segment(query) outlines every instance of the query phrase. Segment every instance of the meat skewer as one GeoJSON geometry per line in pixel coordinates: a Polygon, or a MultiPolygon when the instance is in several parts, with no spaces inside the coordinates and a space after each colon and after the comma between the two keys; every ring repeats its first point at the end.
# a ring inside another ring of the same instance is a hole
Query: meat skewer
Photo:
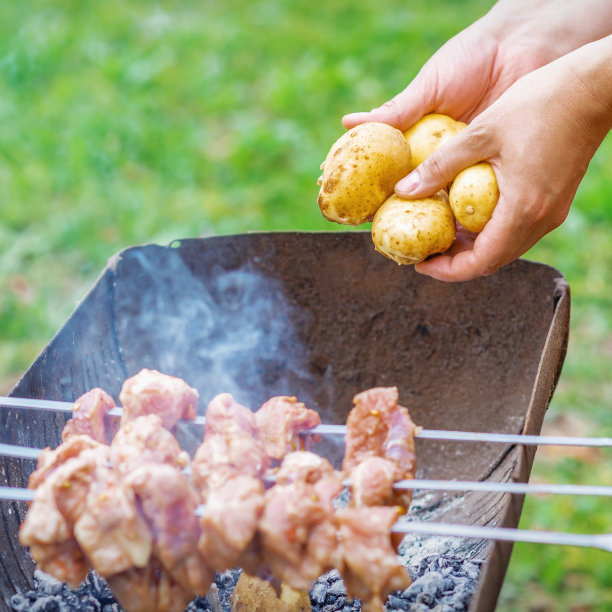
{"type": "MultiPolygon", "coordinates": [[[[20,531],[20,542],[28,548],[42,568],[75,586],[90,567],[105,577],[125,607],[133,612],[181,610],[193,595],[207,593],[216,572],[240,565],[246,572],[303,590],[327,569],[336,568],[344,575],[348,597],[361,599],[365,612],[381,612],[388,594],[410,585],[410,576],[395,555],[402,535],[414,532],[411,523],[398,522],[398,517],[407,512],[415,487],[415,427],[406,408],[399,405],[397,387],[373,388],[356,395],[345,427],[335,429],[345,434],[345,452],[342,471],[336,471],[325,459],[309,451],[320,425],[319,415],[291,397],[273,397],[255,413],[235,402],[230,394],[219,394],[208,404],[204,438],[192,461],[181,449],[171,430],[180,420],[196,420],[198,392],[182,380],[146,369],[125,382],[120,397],[124,411],[117,410],[111,397],[100,389],[93,389],[74,402],[72,418],[62,432],[63,443],[56,450],[44,449],[28,486],[36,492],[20,531]],[[345,485],[351,492],[349,508],[336,508],[337,496],[345,485]],[[122,414],[118,433],[115,420],[105,418],[114,411],[122,414]],[[46,515],[54,518],[48,530],[40,529],[46,515]]],[[[489,485],[519,485],[523,483],[472,483],[478,491],[489,485]]],[[[422,488],[436,488],[436,481],[424,481],[422,488]]],[[[462,483],[444,483],[452,490],[462,483]]],[[[495,537],[485,528],[483,538],[495,537]]],[[[579,541],[568,538],[558,543],[579,541]]]]}
{"type": "MultiPolygon", "coordinates": [[[[485,527],[429,522],[402,522],[394,525],[392,529],[393,533],[431,535],[438,535],[511,541],[598,548],[612,553],[612,534],[575,534],[560,532],[545,532],[533,530],[492,527],[485,527]]],[[[32,501],[34,493],[31,489],[12,487],[0,487],[0,499],[11,501],[32,501]]],[[[557,492],[548,489],[555,487],[570,488],[578,485],[546,485],[547,490],[538,491],[538,493],[550,493],[557,492]]],[[[203,507],[197,507],[196,514],[200,513],[203,507]]],[[[568,490],[566,494],[577,494],[568,490]]],[[[596,489],[610,487],[590,487],[596,489]]]]}
{"type": "MultiPolygon", "coordinates": [[[[453,491],[476,491],[521,494],[546,494],[592,496],[612,496],[612,486],[536,483],[439,480],[426,479],[397,480],[392,484],[395,489],[453,491]]],[[[28,459],[37,459],[43,449],[24,447],[0,443],[0,456],[4,456],[28,459]]],[[[33,497],[32,489],[5,486],[0,488],[0,500],[13,501],[31,501],[33,497]]],[[[265,476],[263,481],[270,484],[274,482],[274,476],[265,476]]],[[[348,481],[344,480],[343,484],[348,486],[348,481]]]]}
{"type": "MultiPolygon", "coordinates": [[[[394,482],[394,488],[416,490],[459,491],[473,491],[518,494],[531,494],[538,495],[543,494],[612,497],[612,486],[561,484],[539,483],[492,482],[482,481],[460,481],[416,479],[394,482]]],[[[32,501],[34,492],[30,489],[6,486],[0,486],[0,501],[32,501]]],[[[345,480],[344,484],[348,484],[345,480]]]]}
{"type": "MultiPolygon", "coordinates": [[[[612,437],[543,436],[523,434],[509,434],[490,432],[478,432],[447,430],[434,430],[417,427],[414,436],[419,439],[450,441],[460,441],[480,443],[490,443],[534,445],[598,447],[612,447],[612,437]]],[[[73,402],[0,396],[0,406],[17,408],[66,412],[72,412],[74,406],[73,402]]],[[[346,434],[346,426],[339,424],[320,424],[301,433],[311,435],[334,435],[341,436],[346,434]]],[[[186,421],[193,425],[205,426],[206,420],[205,416],[197,416],[192,420],[186,421]]],[[[122,408],[114,407],[107,413],[108,417],[122,418],[122,408]]]]}

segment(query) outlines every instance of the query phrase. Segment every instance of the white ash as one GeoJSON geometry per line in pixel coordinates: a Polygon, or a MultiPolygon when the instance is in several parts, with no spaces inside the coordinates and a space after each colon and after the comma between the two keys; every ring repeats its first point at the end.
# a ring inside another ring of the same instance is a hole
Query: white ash
{"type": "Polygon", "coordinates": [[[398,610],[409,610],[413,612],[423,612],[435,608],[437,612],[458,612],[467,611],[479,577],[482,561],[477,560],[467,561],[463,558],[449,555],[434,555],[422,559],[418,566],[409,568],[414,581],[411,585],[400,594],[391,594],[386,605],[387,611],[398,610]]]}
{"type": "MultiPolygon", "coordinates": [[[[405,565],[416,566],[422,559],[435,555],[449,555],[467,560],[481,560],[487,557],[486,547],[490,544],[485,540],[479,540],[440,536],[431,536],[407,534],[404,538],[399,548],[399,554],[405,565]]],[[[462,494],[453,496],[440,498],[437,493],[418,492],[414,498],[407,516],[400,519],[400,522],[411,521],[432,521],[441,522],[452,521],[452,517],[457,509],[466,502],[462,494]]]]}
{"type": "Polygon", "coordinates": [[[34,589],[22,594],[17,594],[12,597],[10,602],[11,608],[14,612],[122,612],[122,608],[116,601],[105,581],[92,572],[88,576],[78,590],[72,590],[68,586],[49,575],[37,570],[34,575],[34,589]]]}
{"type": "MultiPolygon", "coordinates": [[[[387,612],[398,611],[425,612],[434,608],[438,612],[463,612],[468,610],[469,603],[476,586],[482,562],[477,560],[470,561],[451,555],[431,555],[408,567],[414,581],[406,590],[390,595],[386,605],[387,612]]],[[[36,571],[35,576],[35,590],[13,596],[10,603],[13,612],[124,612],[108,588],[105,581],[92,572],[78,590],[72,590],[49,575],[36,571]]],[[[313,612],[358,612],[362,609],[359,600],[351,601],[347,598],[345,586],[338,571],[334,569],[313,583],[310,593],[313,612]]],[[[220,604],[223,612],[231,612],[230,596],[240,574],[240,570],[230,570],[216,576],[220,604]]],[[[184,612],[213,612],[206,598],[200,597],[193,600],[184,612]]]]}

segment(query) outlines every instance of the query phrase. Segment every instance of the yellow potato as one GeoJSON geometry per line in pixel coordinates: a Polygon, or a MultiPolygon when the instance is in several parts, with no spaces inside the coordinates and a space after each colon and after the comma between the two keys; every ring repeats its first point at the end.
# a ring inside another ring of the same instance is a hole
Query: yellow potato
{"type": "Polygon", "coordinates": [[[395,184],[411,170],[411,160],[410,149],[401,131],[383,123],[369,122],[357,126],[349,130],[338,139],[329,152],[322,166],[323,173],[319,180],[321,186],[318,201],[322,214],[328,219],[341,224],[358,225],[370,220],[385,200],[393,193],[395,184]]]}
{"type": "Polygon", "coordinates": [[[407,130],[403,133],[409,145],[412,153],[412,160],[414,167],[420,164],[443,144],[466,127],[465,123],[457,121],[445,115],[439,114],[429,114],[424,116],[407,130]]]}
{"type": "Polygon", "coordinates": [[[307,591],[296,591],[283,582],[281,586],[281,591],[278,595],[270,583],[266,581],[250,575],[243,572],[240,577],[231,596],[231,612],[311,612],[311,604],[309,595],[307,591]]]}
{"type": "Polygon", "coordinates": [[[495,174],[491,165],[486,162],[481,162],[464,170],[457,175],[452,184],[449,193],[450,206],[457,221],[468,230],[477,233],[481,232],[490,218],[499,198],[499,191],[495,174]]]}
{"type": "Polygon", "coordinates": [[[449,205],[446,191],[440,191],[429,197],[417,200],[404,200],[393,194],[379,209],[374,218],[372,226],[372,238],[377,251],[400,264],[414,264],[424,260],[431,255],[446,251],[455,240],[455,220],[449,205]]]}

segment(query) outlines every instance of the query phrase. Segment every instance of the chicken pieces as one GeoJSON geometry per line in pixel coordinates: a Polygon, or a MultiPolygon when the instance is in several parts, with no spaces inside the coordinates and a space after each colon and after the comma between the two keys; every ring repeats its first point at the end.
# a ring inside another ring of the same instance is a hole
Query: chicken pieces
{"type": "Polygon", "coordinates": [[[152,536],[153,547],[152,552],[172,579],[193,594],[203,595],[208,591],[214,579],[214,574],[198,552],[197,545],[200,533],[196,511],[199,504],[199,498],[188,477],[175,466],[167,464],[146,463],[132,470],[125,478],[125,485],[134,492],[141,512],[149,526],[152,536]]]}
{"type": "Polygon", "coordinates": [[[367,390],[355,396],[353,408],[347,417],[343,470],[349,477],[353,505],[397,504],[407,510],[412,500],[411,490],[394,491],[392,487],[394,481],[414,478],[416,459],[414,444],[415,426],[410,417],[407,409],[398,405],[398,391],[396,387],[380,387],[367,390]]]}
{"type": "Polygon", "coordinates": [[[201,534],[198,543],[199,550],[213,569],[220,572],[239,565],[252,565],[242,558],[245,553],[249,553],[264,507],[264,487],[262,481],[249,475],[235,475],[226,482],[210,490],[200,520],[201,534]]]}
{"type": "Polygon", "coordinates": [[[237,403],[230,394],[225,393],[216,396],[208,405],[206,416],[206,426],[203,442],[197,450],[192,465],[192,479],[205,505],[200,521],[201,535],[198,544],[199,549],[205,558],[210,560],[214,569],[220,571],[233,567],[238,564],[241,557],[251,546],[264,505],[264,488],[262,479],[269,464],[269,460],[262,442],[260,441],[253,413],[247,408],[237,403]]]}
{"type": "MultiPolygon", "coordinates": [[[[261,480],[272,461],[278,462],[288,453],[307,444],[300,437],[299,432],[319,424],[320,418],[316,412],[308,409],[295,398],[282,396],[271,398],[255,413],[237,403],[230,394],[220,394],[211,401],[207,408],[205,437],[202,444],[196,452],[192,467],[193,480],[200,493],[205,505],[200,521],[202,532],[199,543],[200,550],[205,557],[212,560],[214,569],[218,571],[238,565],[255,566],[261,562],[260,554],[254,550],[252,544],[257,532],[265,539],[266,525],[273,529],[273,518],[261,516],[270,504],[270,491],[264,499],[264,488],[261,480]]],[[[286,487],[295,499],[305,492],[296,485],[286,487]]],[[[272,559],[271,564],[281,568],[285,563],[281,560],[277,564],[272,559]]],[[[300,554],[293,562],[294,566],[299,565],[300,554]]],[[[287,501],[279,498],[279,506],[287,501]]],[[[310,521],[318,522],[310,513],[310,521]]],[[[311,582],[320,572],[307,581],[311,582]]],[[[309,515],[307,507],[303,515],[309,515]]]]}
{"type": "Polygon", "coordinates": [[[19,535],[42,569],[76,587],[91,567],[108,579],[108,584],[128,612],[181,612],[194,595],[207,593],[215,574],[238,565],[253,574],[285,582],[295,589],[304,590],[323,572],[337,567],[344,575],[349,595],[360,598],[366,611],[380,612],[388,594],[411,583],[408,573],[398,562],[391,535],[392,525],[410,502],[410,493],[397,494],[392,486],[396,480],[415,477],[414,426],[406,409],[398,405],[397,388],[374,388],[357,395],[347,421],[346,452],[341,473],[325,459],[309,451],[314,437],[302,434],[320,423],[319,415],[289,395],[270,398],[255,414],[226,393],[215,396],[208,405],[204,438],[189,467],[190,459],[169,430],[181,419],[194,419],[198,392],[179,379],[146,369],[125,382],[120,397],[124,410],[120,429],[108,445],[109,428],[105,418],[113,399],[98,388],[76,401],[73,417],[63,432],[63,444],[54,451],[44,450],[29,483],[37,491],[19,535]],[[351,491],[351,507],[338,510],[333,506],[348,474],[351,491]]]}
{"type": "Polygon", "coordinates": [[[413,479],[416,465],[414,442],[415,427],[406,408],[398,405],[398,391],[396,387],[383,388],[379,387],[365,391],[355,396],[353,408],[347,417],[343,470],[349,477],[352,507],[338,510],[336,514],[342,543],[342,554],[345,567],[343,574],[349,595],[361,599],[363,612],[382,612],[385,600],[392,591],[406,588],[411,582],[409,574],[398,562],[391,529],[398,516],[406,512],[412,500],[412,491],[393,489],[394,482],[404,479],[413,479]]]}
{"type": "Polygon", "coordinates": [[[36,486],[35,498],[20,529],[19,538],[22,545],[30,547],[30,553],[41,569],[74,587],[78,586],[86,576],[89,569],[88,563],[73,533],[74,525],[85,506],[90,484],[94,474],[101,465],[105,465],[108,460],[108,447],[99,444],[85,436],[74,436],[64,447],[54,451],[47,449],[41,454],[38,470],[30,477],[30,487],[36,486]]]}
{"type": "Polygon", "coordinates": [[[341,475],[335,471],[327,460],[307,451],[297,451],[286,456],[276,476],[276,485],[266,492],[265,507],[259,524],[264,560],[271,570],[274,576],[298,590],[307,589],[312,581],[326,571],[339,566],[338,543],[334,519],[333,499],[342,491],[341,475]]]}
{"type": "Polygon", "coordinates": [[[105,419],[107,413],[115,407],[115,403],[112,397],[102,389],[98,388],[94,388],[84,394],[76,400],[72,410],[72,417],[66,424],[62,432],[62,442],[73,436],[79,434],[86,434],[94,440],[101,443],[107,443],[111,435],[105,419]]]}
{"type": "Polygon", "coordinates": [[[351,505],[358,507],[365,506],[376,506],[393,505],[395,496],[393,486],[395,479],[396,469],[393,463],[381,457],[372,456],[365,459],[354,467],[350,473],[351,505]]]}
{"type": "Polygon", "coordinates": [[[198,391],[179,378],[163,374],[155,370],[144,369],[125,381],[119,395],[119,399],[123,407],[121,426],[137,417],[149,414],[157,414],[162,420],[165,428],[170,429],[181,419],[193,420],[197,414],[198,391]]]}
{"type": "Polygon", "coordinates": [[[126,381],[124,397],[128,399],[122,426],[108,446],[106,436],[109,431],[104,418],[114,403],[108,394],[97,388],[75,401],[73,416],[63,432],[63,443],[55,450],[46,449],[40,456],[37,468],[30,478],[29,486],[37,490],[20,532],[20,542],[29,547],[32,555],[42,569],[76,587],[92,568],[106,577],[127,610],[134,612],[182,610],[195,594],[205,594],[215,577],[196,549],[200,530],[195,512],[200,500],[188,477],[182,472],[191,460],[165,426],[172,427],[180,417],[194,418],[197,393],[182,381],[150,370],[141,375],[134,377],[143,394],[142,401],[130,394],[135,388],[134,380],[126,381]]]}
{"type": "Polygon", "coordinates": [[[125,610],[129,612],[135,611],[150,612],[182,612],[193,598],[193,593],[183,587],[164,571],[159,561],[154,560],[144,568],[132,568],[123,572],[115,574],[107,578],[108,585],[125,610]]]}
{"type": "Polygon", "coordinates": [[[144,567],[148,564],[152,550],[152,535],[144,518],[138,509],[134,492],[126,486],[119,472],[108,467],[101,467],[96,474],[96,478],[92,480],[83,510],[74,527],[74,535],[81,548],[90,560],[93,568],[103,576],[108,576],[127,570],[132,567],[144,567]]]}
{"type": "Polygon", "coordinates": [[[411,583],[411,579],[406,569],[398,562],[396,552],[393,547],[390,536],[392,527],[398,516],[398,510],[394,507],[383,506],[377,507],[346,508],[335,511],[342,542],[342,555],[345,567],[342,572],[348,594],[352,597],[362,599],[362,612],[382,612],[384,603],[391,592],[407,588],[411,583]]]}
{"type": "Polygon", "coordinates": [[[113,439],[110,446],[110,461],[115,468],[125,474],[139,466],[148,463],[173,465],[181,469],[190,464],[189,454],[182,450],[177,440],[168,430],[164,428],[162,419],[153,413],[148,415],[137,417],[121,427],[113,439]]]}
{"type": "Polygon", "coordinates": [[[255,423],[267,454],[272,459],[280,461],[288,453],[298,450],[310,450],[313,441],[311,436],[302,436],[298,434],[321,424],[320,416],[316,411],[309,409],[295,397],[279,396],[270,399],[263,404],[255,414],[255,423]]]}
{"type": "Polygon", "coordinates": [[[39,456],[36,470],[30,475],[28,487],[32,489],[37,489],[51,473],[70,459],[79,456],[86,450],[90,450],[99,449],[100,447],[107,448],[107,446],[93,440],[90,436],[82,434],[78,434],[71,437],[55,449],[46,448],[42,450],[39,456]]]}
{"type": "Polygon", "coordinates": [[[192,465],[192,480],[206,503],[209,491],[221,486],[229,479],[238,475],[250,476],[258,479],[262,478],[269,464],[269,460],[262,442],[260,442],[253,413],[247,408],[237,403],[230,394],[225,393],[215,396],[207,408],[204,441],[196,451],[192,465]]]}

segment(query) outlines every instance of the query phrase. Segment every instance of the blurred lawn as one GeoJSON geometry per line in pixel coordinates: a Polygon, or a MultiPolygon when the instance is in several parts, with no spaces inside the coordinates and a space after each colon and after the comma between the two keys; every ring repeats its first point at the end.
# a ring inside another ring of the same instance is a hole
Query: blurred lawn
{"type": "MultiPolygon", "coordinates": [[[[113,253],[126,246],[190,236],[277,229],[334,229],[320,215],[316,203],[318,167],[331,144],[342,131],[339,119],[344,112],[370,108],[388,99],[414,76],[422,64],[444,41],[488,10],[488,1],[421,0],[380,2],[369,0],[216,2],[188,0],[150,3],[127,0],[102,2],[24,0],[0,5],[0,391],[6,392],[52,336],[113,253]]],[[[608,138],[592,163],[567,223],[537,246],[529,256],[560,268],[571,283],[573,303],[571,341],[562,380],[547,419],[547,428],[568,433],[612,434],[610,359],[612,348],[612,143],[608,138]]],[[[498,609],[508,610],[612,610],[612,566],[610,555],[586,550],[517,545],[498,609]]],[[[522,526],[583,531],[612,531],[609,503],[595,499],[538,498],[526,502],[522,526]]],[[[573,452],[562,454],[538,454],[533,479],[560,482],[612,483],[610,454],[573,452]]]]}

